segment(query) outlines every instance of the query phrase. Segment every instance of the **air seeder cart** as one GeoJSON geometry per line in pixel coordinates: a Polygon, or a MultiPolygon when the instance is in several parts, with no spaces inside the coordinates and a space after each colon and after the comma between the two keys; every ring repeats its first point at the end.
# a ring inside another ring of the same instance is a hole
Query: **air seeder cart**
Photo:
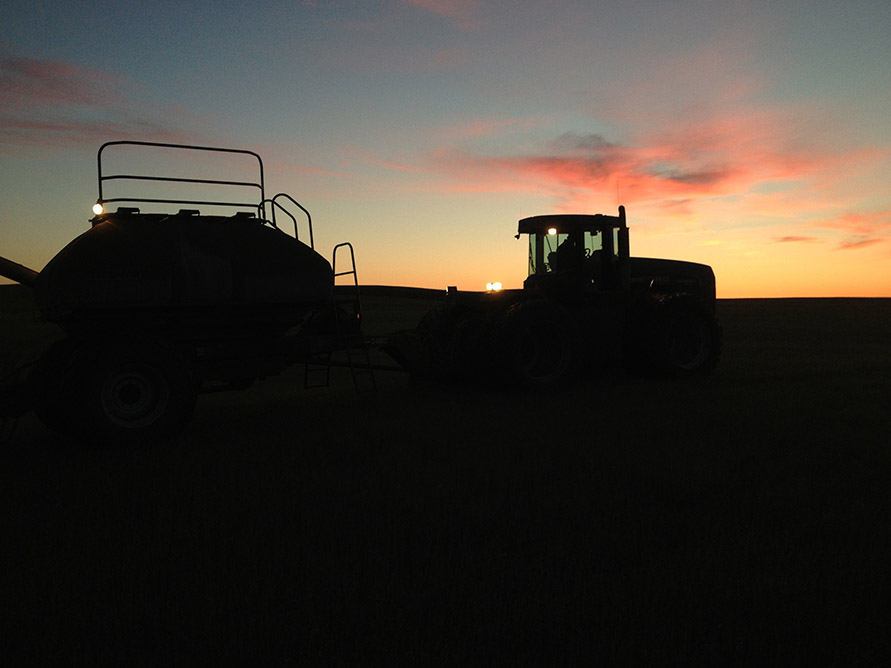
{"type": "Polygon", "coordinates": [[[315,250],[310,212],[285,192],[267,198],[262,159],[252,151],[149,142],[117,141],[101,145],[97,156],[99,193],[90,229],[70,242],[38,273],[4,259],[0,265],[1,274],[33,287],[42,318],[59,326],[66,335],[43,353],[25,382],[4,388],[3,412],[14,415],[30,408],[51,428],[89,440],[153,439],[177,431],[191,418],[198,392],[241,388],[296,363],[306,363],[306,386],[326,384],[334,352],[341,351],[358,390],[374,385],[373,370],[361,329],[362,316],[353,248],[348,242],[336,245],[330,263],[315,250]],[[190,158],[251,168],[248,180],[138,171],[110,172],[106,163],[117,154],[120,162],[134,154],[181,167],[190,158]],[[178,189],[210,195],[202,200],[169,193],[178,189]],[[297,236],[302,225],[306,241],[297,236]]]}

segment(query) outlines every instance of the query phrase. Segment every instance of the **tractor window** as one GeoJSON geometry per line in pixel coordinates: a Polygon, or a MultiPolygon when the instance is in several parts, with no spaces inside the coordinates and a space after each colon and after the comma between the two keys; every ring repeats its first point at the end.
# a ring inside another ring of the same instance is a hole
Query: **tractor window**
{"type": "Polygon", "coordinates": [[[564,234],[556,234],[554,235],[533,233],[529,237],[529,275],[547,273],[553,270],[549,264],[548,258],[554,254],[559,246],[568,236],[564,234]]]}
{"type": "Polygon", "coordinates": [[[584,235],[585,245],[585,255],[589,256],[596,251],[603,249],[602,239],[599,231],[592,232],[586,231],[584,235]]]}
{"type": "Polygon", "coordinates": [[[543,240],[545,244],[545,249],[544,249],[547,268],[547,272],[555,272],[559,271],[558,264],[558,256],[563,252],[559,249],[565,244],[569,244],[569,235],[565,234],[557,234],[553,235],[543,235],[543,240]]]}
{"type": "MultiPolygon", "coordinates": [[[[569,262],[564,255],[564,266],[560,265],[558,249],[564,244],[574,244],[578,247],[579,237],[572,241],[569,234],[559,233],[554,234],[538,233],[531,233],[529,239],[529,275],[537,274],[556,273],[568,270],[572,267],[579,268],[581,257],[577,255],[573,258],[573,254],[569,252],[569,262]]],[[[589,257],[595,252],[603,248],[602,239],[599,232],[584,231],[584,233],[576,232],[582,235],[581,241],[583,248],[579,251],[585,257],[589,257]]]]}

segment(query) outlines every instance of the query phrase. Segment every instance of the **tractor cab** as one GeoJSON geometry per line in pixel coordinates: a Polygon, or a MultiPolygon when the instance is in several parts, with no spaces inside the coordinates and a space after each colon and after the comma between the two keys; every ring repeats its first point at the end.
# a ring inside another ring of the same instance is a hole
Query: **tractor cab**
{"type": "Polygon", "coordinates": [[[629,284],[629,244],[624,207],[619,207],[619,216],[565,214],[533,216],[519,220],[517,238],[524,234],[529,234],[529,255],[528,276],[524,283],[524,289],[538,288],[553,292],[625,291],[629,284]]]}

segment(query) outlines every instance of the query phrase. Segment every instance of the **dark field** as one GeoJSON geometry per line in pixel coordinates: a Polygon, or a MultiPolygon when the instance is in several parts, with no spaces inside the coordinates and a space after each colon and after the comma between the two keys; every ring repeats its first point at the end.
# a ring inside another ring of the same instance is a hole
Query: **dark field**
{"type": "MultiPolygon", "coordinates": [[[[355,395],[347,372],[336,372],[332,389],[304,391],[301,368],[240,393],[202,396],[192,425],[176,442],[150,449],[80,451],[26,416],[2,448],[2,655],[5,664],[110,666],[203,665],[830,666],[879,666],[891,655],[891,528],[891,300],[720,300],[725,352],[714,376],[683,382],[624,377],[590,380],[546,394],[500,392],[413,382],[403,374],[379,374],[377,393],[355,395]]],[[[26,301],[0,287],[5,369],[26,360],[35,337],[52,338],[52,332],[30,322],[26,301]]],[[[417,299],[367,299],[368,329],[378,334],[410,325],[429,303],[417,299]]]]}

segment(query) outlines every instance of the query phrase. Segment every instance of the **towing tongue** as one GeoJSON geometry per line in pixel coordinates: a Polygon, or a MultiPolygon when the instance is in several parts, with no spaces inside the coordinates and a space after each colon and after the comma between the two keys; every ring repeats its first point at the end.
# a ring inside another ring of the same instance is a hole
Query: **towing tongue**
{"type": "Polygon", "coordinates": [[[0,275],[13,280],[30,287],[34,287],[36,281],[39,273],[29,268],[0,256],[0,275]]]}

